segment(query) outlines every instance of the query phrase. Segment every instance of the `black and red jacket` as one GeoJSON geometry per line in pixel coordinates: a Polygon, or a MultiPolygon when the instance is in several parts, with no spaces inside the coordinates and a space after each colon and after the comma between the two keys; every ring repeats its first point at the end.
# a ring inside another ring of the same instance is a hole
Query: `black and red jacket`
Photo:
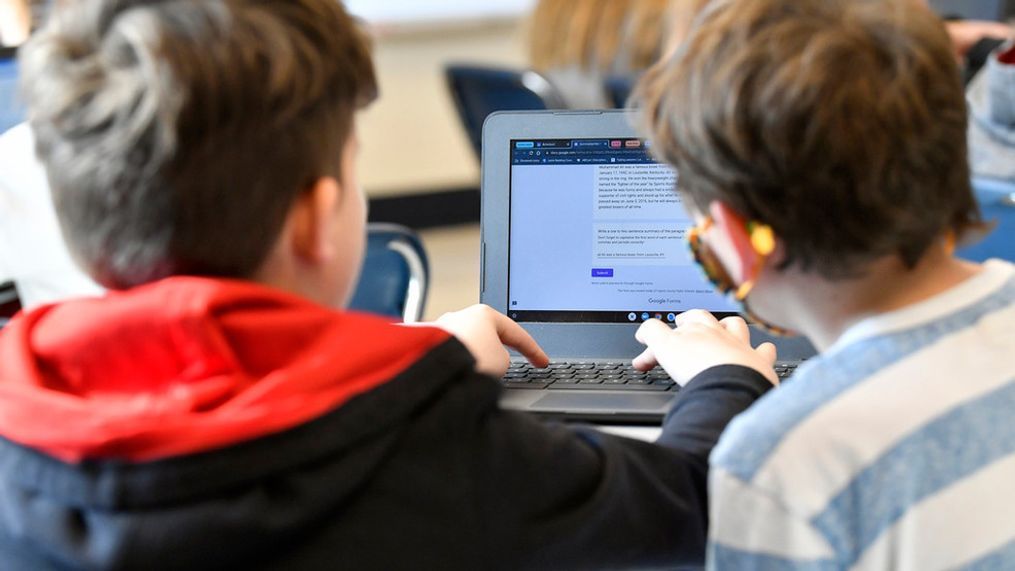
{"type": "Polygon", "coordinates": [[[499,383],[474,371],[474,360],[459,342],[438,329],[400,327],[372,317],[334,311],[254,284],[197,278],[174,278],[125,292],[41,308],[16,318],[0,332],[0,569],[563,569],[663,567],[702,562],[707,528],[707,456],[725,424],[767,389],[765,379],[738,367],[717,367],[699,376],[682,391],[657,446],[551,423],[498,408],[499,383]]]}

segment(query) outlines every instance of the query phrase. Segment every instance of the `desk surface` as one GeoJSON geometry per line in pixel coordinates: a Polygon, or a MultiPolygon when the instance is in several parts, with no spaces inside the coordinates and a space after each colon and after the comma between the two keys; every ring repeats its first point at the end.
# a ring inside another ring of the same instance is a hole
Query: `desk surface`
{"type": "Polygon", "coordinates": [[[626,437],[650,442],[656,440],[659,436],[661,432],[661,427],[640,426],[600,425],[596,427],[599,431],[626,437]]]}

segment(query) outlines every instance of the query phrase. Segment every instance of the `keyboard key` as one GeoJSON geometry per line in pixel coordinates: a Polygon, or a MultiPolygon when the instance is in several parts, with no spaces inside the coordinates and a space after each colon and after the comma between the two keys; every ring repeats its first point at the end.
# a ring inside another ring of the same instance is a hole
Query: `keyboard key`
{"type": "MultiPolygon", "coordinates": [[[[518,389],[587,390],[633,390],[656,391],[679,390],[679,388],[661,367],[647,372],[636,370],[630,362],[578,363],[555,362],[544,368],[535,368],[526,362],[516,362],[509,365],[508,372],[504,375],[503,382],[506,387],[518,389]]],[[[786,371],[792,372],[792,368],[786,367],[786,371]]],[[[778,374],[783,377],[783,371],[778,374]]]]}

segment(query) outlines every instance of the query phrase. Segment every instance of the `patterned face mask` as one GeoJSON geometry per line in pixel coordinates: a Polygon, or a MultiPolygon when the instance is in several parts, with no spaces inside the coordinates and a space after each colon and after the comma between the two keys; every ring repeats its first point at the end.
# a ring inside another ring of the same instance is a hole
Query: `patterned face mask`
{"type": "MultiPolygon", "coordinates": [[[[755,285],[754,279],[749,279],[738,286],[715,253],[701,237],[715,224],[711,217],[706,217],[703,221],[688,232],[688,244],[693,257],[707,278],[722,294],[731,296],[742,307],[742,312],[752,322],[758,325],[771,334],[782,336],[794,335],[792,332],[761,319],[750,309],[747,298],[755,285]]],[[[751,245],[757,256],[754,275],[759,273],[764,262],[775,249],[775,241],[774,234],[770,226],[757,222],[748,222],[747,227],[751,245]]]]}

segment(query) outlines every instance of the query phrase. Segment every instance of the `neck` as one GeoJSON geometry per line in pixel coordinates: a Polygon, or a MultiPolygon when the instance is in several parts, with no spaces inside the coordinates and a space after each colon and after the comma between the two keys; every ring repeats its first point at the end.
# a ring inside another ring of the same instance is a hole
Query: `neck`
{"type": "Polygon", "coordinates": [[[800,273],[787,277],[795,300],[793,318],[796,329],[808,337],[820,352],[828,349],[845,331],[862,320],[904,308],[931,298],[954,287],[978,273],[982,268],[978,265],[953,258],[944,247],[936,247],[922,258],[916,267],[909,269],[897,257],[885,257],[865,267],[863,276],[844,280],[829,280],[809,274],[800,273]]]}

